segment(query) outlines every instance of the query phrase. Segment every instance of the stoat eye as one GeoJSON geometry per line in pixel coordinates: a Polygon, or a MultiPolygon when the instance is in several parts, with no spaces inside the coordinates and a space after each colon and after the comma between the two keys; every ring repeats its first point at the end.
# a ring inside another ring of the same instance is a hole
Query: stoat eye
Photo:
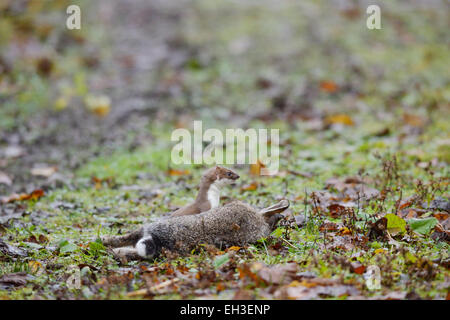
{"type": "Polygon", "coordinates": [[[227,176],[231,176],[231,172],[227,172],[227,176]]]}

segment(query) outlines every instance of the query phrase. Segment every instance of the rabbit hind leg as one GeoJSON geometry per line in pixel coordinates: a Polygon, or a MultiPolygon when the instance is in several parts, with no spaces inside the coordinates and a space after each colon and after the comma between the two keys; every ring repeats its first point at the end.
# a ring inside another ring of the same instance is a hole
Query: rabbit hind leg
{"type": "Polygon", "coordinates": [[[124,247],[129,246],[133,246],[142,238],[143,234],[143,230],[139,228],[139,230],[132,232],[122,236],[111,236],[107,235],[101,237],[102,243],[106,246],[114,248],[124,247]]]}
{"type": "Polygon", "coordinates": [[[119,247],[121,248],[116,248],[112,249],[113,253],[120,258],[124,259],[128,261],[133,260],[141,260],[143,259],[138,253],[136,249],[132,247],[119,247]]]}

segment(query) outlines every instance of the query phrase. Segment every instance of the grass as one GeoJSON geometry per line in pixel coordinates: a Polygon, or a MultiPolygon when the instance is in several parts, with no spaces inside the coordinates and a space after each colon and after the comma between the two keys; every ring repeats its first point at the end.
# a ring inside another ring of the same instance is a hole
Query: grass
{"type": "MultiPolygon", "coordinates": [[[[7,235],[20,247],[31,249],[32,254],[20,263],[10,261],[2,265],[1,274],[29,268],[29,262],[37,261],[46,269],[55,264],[60,266],[55,273],[38,276],[33,281],[40,289],[33,291],[29,287],[15,291],[18,295],[10,296],[10,292],[3,291],[2,296],[27,298],[39,294],[50,298],[55,297],[48,284],[57,283],[64,286],[59,277],[66,274],[68,266],[87,264],[93,266],[99,271],[84,271],[88,274],[96,274],[97,282],[108,273],[118,270],[117,264],[101,245],[95,249],[91,248],[100,234],[114,234],[135,228],[149,219],[157,217],[174,207],[188,203],[194,195],[194,189],[202,170],[194,170],[186,176],[174,177],[167,174],[167,157],[161,156],[169,153],[169,148],[149,147],[130,153],[118,152],[111,157],[94,159],[77,171],[75,181],[79,181],[77,189],[62,188],[52,191],[44,198],[27,204],[28,211],[48,212],[49,216],[38,226],[9,228],[7,235]],[[25,241],[32,235],[44,235],[49,241],[44,245],[31,245],[25,241]],[[47,248],[60,249],[63,240],[74,245],[67,253],[58,253],[47,248]],[[53,206],[57,202],[75,205],[73,209],[58,209],[53,206]],[[143,195],[143,190],[156,192],[149,200],[143,195]],[[101,180],[96,182],[89,180],[94,176],[101,180]],[[134,190],[125,186],[135,186],[134,190]]],[[[276,198],[282,195],[290,199],[298,199],[291,204],[294,214],[310,214],[307,227],[291,229],[287,238],[283,226],[275,230],[271,238],[246,249],[236,258],[243,262],[261,261],[270,265],[296,261],[304,268],[326,278],[340,277],[361,282],[361,276],[353,273],[345,267],[335,264],[335,256],[350,260],[353,252],[327,249],[327,242],[332,243],[318,230],[325,218],[334,223],[341,221],[312,213],[314,208],[310,205],[304,206],[305,190],[309,193],[323,188],[324,181],[333,176],[342,177],[356,175],[363,168],[368,176],[383,174],[379,159],[373,156],[374,150],[370,148],[372,156],[367,155],[366,141],[354,146],[343,138],[330,143],[325,133],[323,139],[315,138],[301,144],[292,146],[291,152],[300,152],[308,155],[308,160],[287,160],[280,168],[315,172],[313,178],[299,178],[295,176],[252,177],[245,167],[238,170],[241,177],[241,186],[250,181],[256,180],[261,184],[256,191],[243,191],[237,187],[226,191],[227,196],[262,206],[274,202],[276,198]],[[283,243],[284,249],[278,254],[269,253],[267,247],[279,242],[283,243]],[[352,150],[349,157],[342,148],[350,146],[352,150]],[[316,144],[328,144],[326,149],[316,149],[316,144]]],[[[389,265],[393,270],[386,270],[386,285],[392,290],[406,290],[400,279],[400,274],[410,274],[410,267],[391,244],[374,241],[368,250],[362,251],[356,260],[366,265],[389,265]],[[381,248],[386,251],[375,254],[376,250],[381,248]]],[[[417,193],[413,178],[426,180],[447,176],[446,168],[432,176],[424,170],[417,170],[412,158],[400,157],[401,152],[397,151],[401,165],[402,178],[408,183],[402,183],[402,191],[405,197],[417,193]]],[[[403,243],[407,251],[415,257],[430,260],[448,256],[448,244],[424,238],[413,244],[403,243]]],[[[214,265],[214,256],[207,252],[168,260],[163,257],[149,264],[164,269],[167,263],[184,268],[198,270],[199,265],[207,269],[214,265]]],[[[442,269],[431,283],[414,278],[416,292],[424,297],[437,297],[443,292],[436,289],[438,283],[444,281],[445,273],[442,269]]],[[[98,298],[124,298],[127,291],[123,285],[117,285],[106,293],[101,290],[92,295],[98,298]]],[[[134,288],[139,289],[143,274],[136,271],[136,263],[130,263],[136,282],[134,288]]],[[[393,194],[385,208],[387,212],[393,212],[397,194],[393,194]]],[[[89,293],[73,290],[70,298],[90,298],[89,293]]],[[[361,209],[370,216],[375,211],[368,205],[361,209]]],[[[168,294],[154,297],[159,298],[175,298],[180,296],[168,294]]],[[[32,220],[24,216],[22,223],[28,226],[32,220]]],[[[196,297],[192,293],[183,293],[182,298],[196,297]]],[[[378,138],[376,143],[382,142],[384,138],[378,138]]],[[[218,285],[213,281],[211,287],[218,285]]],[[[350,128],[348,137],[352,136],[350,128]]],[[[282,154],[287,151],[283,147],[282,154]]]]}

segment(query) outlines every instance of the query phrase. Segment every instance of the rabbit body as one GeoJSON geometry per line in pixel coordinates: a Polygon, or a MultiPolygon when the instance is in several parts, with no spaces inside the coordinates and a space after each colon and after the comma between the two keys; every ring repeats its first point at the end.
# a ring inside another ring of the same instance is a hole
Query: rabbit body
{"type": "Polygon", "coordinates": [[[282,215],[278,214],[263,215],[258,209],[240,201],[235,201],[228,204],[196,215],[178,216],[160,220],[144,226],[138,230],[124,236],[112,237],[104,237],[102,240],[104,244],[116,248],[114,252],[120,256],[152,258],[158,255],[162,248],[182,253],[188,253],[199,244],[209,244],[221,248],[232,246],[245,246],[269,235],[282,215]],[[135,248],[118,248],[131,245],[135,248]]]}

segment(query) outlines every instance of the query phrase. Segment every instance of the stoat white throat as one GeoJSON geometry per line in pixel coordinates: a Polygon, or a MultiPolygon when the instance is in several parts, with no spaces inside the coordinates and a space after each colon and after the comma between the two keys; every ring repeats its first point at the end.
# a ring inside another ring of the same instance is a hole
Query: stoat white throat
{"type": "Polygon", "coordinates": [[[220,198],[220,189],[224,186],[233,182],[233,180],[224,178],[220,179],[218,179],[213,183],[210,186],[207,192],[207,198],[210,204],[211,208],[215,208],[219,206],[220,198]]]}
{"type": "Polygon", "coordinates": [[[207,198],[210,204],[211,208],[215,208],[219,206],[220,198],[220,190],[219,185],[217,182],[213,182],[215,183],[211,184],[207,193],[207,198]]]}

